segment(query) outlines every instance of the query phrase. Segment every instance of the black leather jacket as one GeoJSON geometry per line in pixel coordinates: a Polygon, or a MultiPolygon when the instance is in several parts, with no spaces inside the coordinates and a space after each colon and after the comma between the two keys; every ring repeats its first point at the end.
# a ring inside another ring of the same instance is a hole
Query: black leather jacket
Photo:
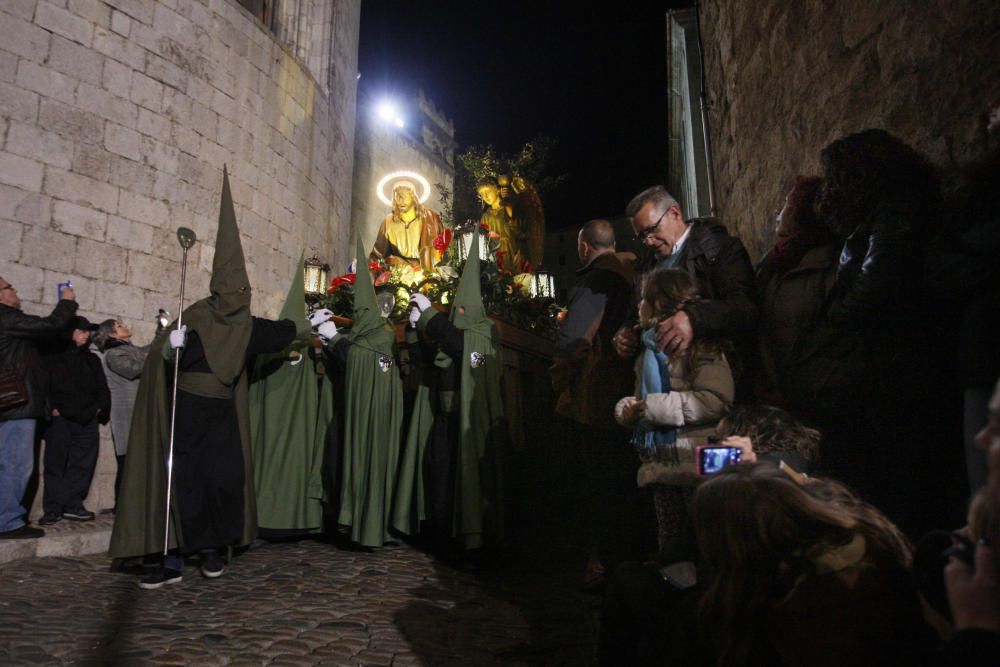
{"type": "Polygon", "coordinates": [[[59,335],[65,331],[78,308],[76,301],[60,300],[50,315],[46,317],[29,315],[16,308],[0,303],[0,369],[19,371],[28,388],[29,402],[25,405],[0,413],[0,421],[31,418],[43,418],[47,416],[46,403],[48,376],[41,364],[35,343],[37,339],[59,335]]]}
{"type": "MultiPolygon", "coordinates": [[[[729,234],[724,226],[713,219],[695,218],[690,221],[690,231],[682,252],[681,266],[675,267],[684,270],[695,279],[702,300],[685,308],[697,338],[738,338],[755,332],[758,315],[756,285],[753,268],[746,250],[740,239],[729,234]]],[[[640,276],[654,269],[658,259],[651,253],[640,261],[638,272],[640,276]]],[[[637,281],[636,308],[640,298],[641,276],[637,281]]]]}

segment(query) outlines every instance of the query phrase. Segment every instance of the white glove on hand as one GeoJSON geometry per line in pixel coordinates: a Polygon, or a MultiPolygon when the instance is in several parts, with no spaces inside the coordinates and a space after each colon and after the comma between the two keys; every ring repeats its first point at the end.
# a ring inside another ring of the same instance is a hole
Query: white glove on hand
{"type": "Polygon", "coordinates": [[[337,329],[336,324],[332,321],[326,321],[319,325],[317,332],[318,336],[325,342],[326,342],[333,338],[337,333],[337,329]]]}
{"type": "Polygon", "coordinates": [[[430,308],[431,308],[431,302],[426,296],[418,292],[416,292],[410,295],[409,303],[417,308],[422,312],[430,308]]]}
{"type": "Polygon", "coordinates": [[[409,315],[409,321],[412,326],[416,327],[419,320],[421,316],[421,311],[418,307],[414,305],[411,309],[409,315]]]}
{"type": "Polygon", "coordinates": [[[182,325],[180,329],[172,330],[169,335],[169,340],[171,348],[176,349],[184,347],[186,342],[186,333],[187,325],[182,325]]]}
{"type": "Polygon", "coordinates": [[[334,316],[333,312],[328,309],[320,309],[310,314],[308,318],[310,323],[313,328],[315,328],[330,320],[334,316]]]}

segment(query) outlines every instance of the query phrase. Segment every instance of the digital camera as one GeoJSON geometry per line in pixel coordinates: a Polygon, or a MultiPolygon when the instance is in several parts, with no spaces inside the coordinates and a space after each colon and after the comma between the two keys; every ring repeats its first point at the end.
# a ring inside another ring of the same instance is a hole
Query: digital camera
{"type": "Polygon", "coordinates": [[[696,447],[697,476],[710,476],[728,466],[740,463],[742,459],[742,450],[736,447],[712,444],[696,447]]]}

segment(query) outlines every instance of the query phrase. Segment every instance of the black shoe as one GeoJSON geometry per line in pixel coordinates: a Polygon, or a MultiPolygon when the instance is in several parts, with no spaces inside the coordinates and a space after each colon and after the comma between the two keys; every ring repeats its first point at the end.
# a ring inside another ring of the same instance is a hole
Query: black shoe
{"type": "Polygon", "coordinates": [[[218,578],[225,572],[225,565],[217,551],[212,551],[203,553],[200,568],[202,575],[206,578],[218,578]]]}
{"type": "Polygon", "coordinates": [[[78,521],[89,521],[94,520],[96,514],[81,507],[82,508],[71,510],[66,510],[62,513],[62,517],[68,519],[78,521]]]}
{"type": "Polygon", "coordinates": [[[0,539],[36,539],[44,536],[45,532],[42,530],[26,524],[14,530],[0,532],[0,539]]]}
{"type": "Polygon", "coordinates": [[[141,580],[138,584],[140,588],[148,590],[158,589],[166,585],[174,584],[182,581],[183,576],[181,571],[161,567],[154,572],[149,576],[141,580]]]}
{"type": "Polygon", "coordinates": [[[38,522],[41,525],[49,525],[54,524],[62,520],[62,516],[60,514],[52,512],[46,512],[43,516],[38,522]]]}

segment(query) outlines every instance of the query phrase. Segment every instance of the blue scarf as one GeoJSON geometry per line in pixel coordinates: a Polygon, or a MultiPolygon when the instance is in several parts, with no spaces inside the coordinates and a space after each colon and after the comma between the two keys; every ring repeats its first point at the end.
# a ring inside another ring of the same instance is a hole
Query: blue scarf
{"type": "MultiPolygon", "coordinates": [[[[657,351],[656,328],[652,327],[642,331],[641,340],[643,346],[639,379],[639,399],[645,400],[650,394],[670,392],[671,386],[669,374],[668,355],[664,352],[657,351]]],[[[677,427],[659,427],[642,419],[634,429],[631,442],[641,461],[646,462],[657,461],[671,463],[680,463],[676,445],[677,427]]]]}

